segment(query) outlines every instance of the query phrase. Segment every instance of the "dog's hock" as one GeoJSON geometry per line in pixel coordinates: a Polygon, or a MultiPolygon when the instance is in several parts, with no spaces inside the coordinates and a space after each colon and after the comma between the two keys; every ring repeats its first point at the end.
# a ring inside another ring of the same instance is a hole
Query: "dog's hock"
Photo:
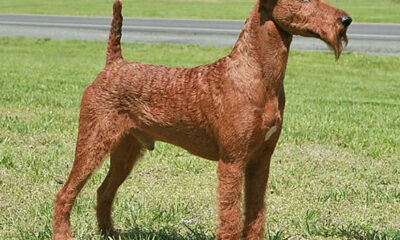
{"type": "Polygon", "coordinates": [[[272,136],[278,129],[278,127],[276,126],[272,126],[274,127],[271,127],[268,131],[265,136],[265,141],[268,141],[272,136]]]}

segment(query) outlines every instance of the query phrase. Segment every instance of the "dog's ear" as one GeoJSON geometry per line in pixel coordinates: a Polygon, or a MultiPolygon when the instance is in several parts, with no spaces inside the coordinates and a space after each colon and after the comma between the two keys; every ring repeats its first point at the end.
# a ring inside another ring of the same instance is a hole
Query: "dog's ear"
{"type": "Polygon", "coordinates": [[[259,10],[261,14],[261,18],[262,16],[261,22],[265,22],[265,20],[273,18],[272,17],[272,15],[273,9],[276,4],[278,0],[259,0],[259,10]]]}
{"type": "Polygon", "coordinates": [[[274,7],[276,4],[278,0],[259,0],[260,4],[260,7],[264,8],[267,11],[271,12],[274,7]]]}
{"type": "Polygon", "coordinates": [[[266,4],[275,3],[279,0],[259,0],[261,4],[266,4]]]}

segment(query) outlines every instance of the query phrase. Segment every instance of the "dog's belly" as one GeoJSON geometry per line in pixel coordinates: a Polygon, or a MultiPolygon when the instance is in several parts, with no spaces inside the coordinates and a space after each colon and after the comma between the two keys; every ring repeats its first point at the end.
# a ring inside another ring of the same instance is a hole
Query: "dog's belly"
{"type": "Polygon", "coordinates": [[[219,152],[218,145],[215,139],[209,134],[205,131],[201,129],[188,128],[184,128],[180,127],[175,127],[153,128],[146,131],[149,136],[155,140],[164,142],[172,144],[180,147],[197,156],[210,160],[217,161],[219,158],[219,152]]]}

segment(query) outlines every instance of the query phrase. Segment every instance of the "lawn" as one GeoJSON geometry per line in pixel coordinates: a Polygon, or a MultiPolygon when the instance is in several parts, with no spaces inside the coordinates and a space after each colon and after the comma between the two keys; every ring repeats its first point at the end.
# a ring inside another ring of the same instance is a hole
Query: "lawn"
{"type": "MultiPolygon", "coordinates": [[[[197,19],[237,19],[242,20],[246,17],[256,0],[125,0],[124,13],[125,17],[143,17],[197,19]]],[[[112,0],[86,0],[74,1],[73,5],[69,1],[61,0],[0,0],[0,13],[7,13],[49,14],[58,15],[75,15],[98,16],[109,16],[111,12],[111,8],[112,0]]],[[[381,22],[400,23],[400,0],[327,0],[330,2],[348,11],[353,17],[356,22],[381,22]]]]}
{"type": "MultiPolygon", "coordinates": [[[[267,200],[268,210],[267,239],[370,239],[379,240],[400,239],[400,81],[400,58],[371,56],[345,53],[339,62],[335,62],[332,54],[291,52],[286,80],[287,104],[283,133],[272,164],[267,200]]],[[[49,239],[51,235],[51,219],[54,196],[66,178],[73,161],[80,98],[84,88],[104,66],[105,42],[31,40],[20,38],[0,38],[0,239],[49,239]]],[[[124,239],[151,240],[214,239],[216,220],[214,191],[216,187],[215,163],[197,158],[178,148],[157,142],[155,151],[146,154],[136,167],[131,176],[121,188],[114,207],[115,222],[124,239]]],[[[176,45],[153,45],[125,44],[123,48],[125,58],[150,63],[187,67],[211,62],[228,53],[230,49],[176,45]]],[[[97,233],[94,208],[96,189],[104,178],[109,166],[108,162],[93,176],[80,195],[74,208],[72,216],[73,231],[77,239],[100,239],[97,233]]]]}

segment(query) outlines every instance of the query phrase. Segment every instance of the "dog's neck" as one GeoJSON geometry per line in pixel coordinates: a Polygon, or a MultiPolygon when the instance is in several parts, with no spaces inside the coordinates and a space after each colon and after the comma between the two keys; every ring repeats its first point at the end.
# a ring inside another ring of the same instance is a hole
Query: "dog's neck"
{"type": "Polygon", "coordinates": [[[234,48],[229,56],[234,61],[236,66],[242,64],[242,66],[246,66],[247,70],[252,69],[260,74],[259,76],[264,80],[269,88],[273,88],[279,91],[283,86],[283,81],[287,63],[289,50],[292,39],[292,35],[287,33],[278,27],[268,15],[267,11],[264,9],[257,3],[250,14],[236,43],[234,48]]]}

